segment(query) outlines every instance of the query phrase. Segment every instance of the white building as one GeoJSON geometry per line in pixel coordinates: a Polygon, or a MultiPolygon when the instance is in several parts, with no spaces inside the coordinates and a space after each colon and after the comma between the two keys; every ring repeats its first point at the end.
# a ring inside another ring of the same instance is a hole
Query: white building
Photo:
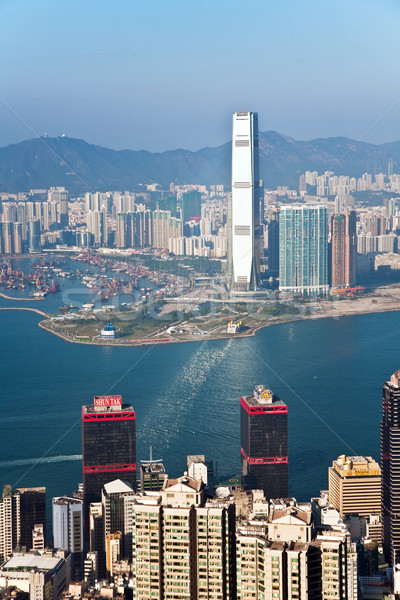
{"type": "Polygon", "coordinates": [[[232,287],[244,291],[255,290],[259,282],[260,226],[260,216],[258,142],[258,113],[246,112],[239,112],[233,114],[232,161],[232,191],[230,203],[230,225],[229,238],[230,250],[229,263],[231,283],[232,287]]]}
{"type": "Polygon", "coordinates": [[[54,548],[67,550],[72,553],[78,553],[82,552],[83,546],[83,523],[82,518],[83,504],[82,500],[63,496],[65,497],[54,497],[52,503],[53,529],[53,540],[54,548]]]}

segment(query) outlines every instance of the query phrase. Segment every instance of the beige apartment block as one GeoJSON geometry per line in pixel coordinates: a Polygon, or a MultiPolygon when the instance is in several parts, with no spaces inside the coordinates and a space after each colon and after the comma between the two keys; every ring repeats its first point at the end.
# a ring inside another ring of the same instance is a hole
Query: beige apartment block
{"type": "Polygon", "coordinates": [[[235,525],[235,508],[232,502],[219,499],[206,501],[203,482],[194,479],[186,475],[177,479],[166,479],[162,491],[137,494],[132,502],[132,567],[134,594],[135,600],[177,600],[181,599],[194,600],[232,600],[235,596],[235,563],[234,559],[235,525]]]}
{"type": "Polygon", "coordinates": [[[155,600],[157,599],[161,600],[162,596],[162,509],[160,504],[154,504],[149,502],[149,504],[134,504],[132,507],[132,568],[134,588],[133,591],[134,597],[140,600],[151,599],[155,600]]]}

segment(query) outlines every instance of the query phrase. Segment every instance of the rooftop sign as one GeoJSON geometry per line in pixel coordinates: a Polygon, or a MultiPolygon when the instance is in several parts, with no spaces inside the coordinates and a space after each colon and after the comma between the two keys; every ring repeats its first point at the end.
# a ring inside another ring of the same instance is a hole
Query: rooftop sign
{"type": "Polygon", "coordinates": [[[95,396],[94,399],[94,406],[101,407],[118,406],[122,406],[122,397],[120,396],[95,396]]]}

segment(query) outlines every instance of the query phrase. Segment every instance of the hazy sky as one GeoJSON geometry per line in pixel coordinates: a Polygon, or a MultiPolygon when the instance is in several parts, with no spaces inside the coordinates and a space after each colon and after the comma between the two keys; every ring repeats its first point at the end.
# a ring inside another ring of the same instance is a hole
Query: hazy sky
{"type": "Polygon", "coordinates": [[[260,0],[127,0],[0,0],[0,39],[2,62],[0,97],[0,146],[47,133],[51,136],[63,134],[117,149],[126,148],[159,151],[181,147],[194,150],[208,145],[214,146],[229,140],[231,133],[231,113],[236,110],[258,110],[261,131],[272,129],[299,139],[344,135],[359,139],[378,121],[364,139],[375,144],[400,139],[400,35],[400,4],[398,0],[260,0]]]}

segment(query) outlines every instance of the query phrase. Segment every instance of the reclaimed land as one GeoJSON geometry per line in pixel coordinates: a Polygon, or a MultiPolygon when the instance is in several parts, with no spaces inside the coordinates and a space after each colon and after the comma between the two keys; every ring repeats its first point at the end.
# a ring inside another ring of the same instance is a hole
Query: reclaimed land
{"type": "Polygon", "coordinates": [[[0,310],[28,310],[46,318],[39,322],[39,327],[71,343],[91,345],[118,346],[133,346],[167,344],[179,342],[251,337],[264,327],[301,320],[327,318],[339,318],[352,315],[395,311],[400,311],[400,283],[378,288],[372,292],[359,297],[334,299],[322,299],[311,301],[288,301],[255,303],[253,306],[240,300],[232,305],[225,305],[215,313],[198,316],[186,315],[181,320],[166,324],[159,320],[146,320],[142,323],[140,318],[133,319],[136,326],[127,326],[128,319],[120,322],[125,326],[125,330],[118,339],[110,341],[101,340],[97,337],[100,326],[99,321],[89,324],[76,324],[63,322],[59,325],[46,313],[35,308],[25,307],[1,307],[0,310]],[[244,328],[242,332],[230,335],[226,331],[228,319],[242,320],[244,328]]]}

